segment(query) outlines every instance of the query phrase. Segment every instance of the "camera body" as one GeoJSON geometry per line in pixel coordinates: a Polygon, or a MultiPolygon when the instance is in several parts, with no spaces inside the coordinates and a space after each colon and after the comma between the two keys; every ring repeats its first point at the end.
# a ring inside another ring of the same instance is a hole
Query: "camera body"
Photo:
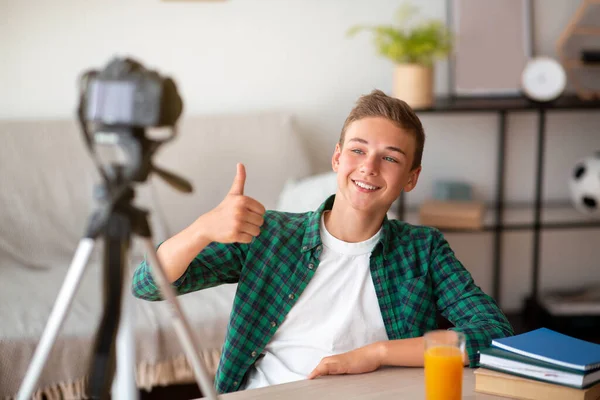
{"type": "Polygon", "coordinates": [[[142,127],[161,127],[174,126],[182,112],[183,104],[172,79],[161,77],[157,72],[145,69],[142,65],[130,59],[115,58],[101,71],[88,72],[83,78],[86,82],[83,95],[84,109],[84,117],[86,121],[106,126],[142,127]]]}
{"type": "Polygon", "coordinates": [[[157,72],[145,68],[139,63],[129,58],[114,58],[101,71],[91,70],[81,76],[79,86],[80,99],[77,114],[84,138],[108,189],[105,193],[112,193],[111,188],[132,182],[145,182],[150,172],[155,172],[177,190],[188,192],[192,191],[191,185],[184,179],[155,166],[151,158],[159,146],[173,139],[176,134],[176,123],[183,110],[183,102],[172,79],[160,76],[157,72]],[[161,139],[147,137],[145,128],[169,128],[171,134],[161,139]]]}

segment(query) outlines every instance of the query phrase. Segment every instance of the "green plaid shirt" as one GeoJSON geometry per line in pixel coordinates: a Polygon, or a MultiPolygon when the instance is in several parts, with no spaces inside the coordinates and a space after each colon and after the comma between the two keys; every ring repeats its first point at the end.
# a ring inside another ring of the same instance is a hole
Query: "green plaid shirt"
{"type": "MultiPolygon", "coordinates": [[[[238,283],[237,290],[216,376],[216,390],[223,393],[239,390],[246,374],[260,355],[317,270],[322,249],[319,227],[321,213],[333,207],[334,195],[314,212],[292,214],[267,210],[261,232],[250,244],[229,244],[211,243],[193,260],[185,273],[174,283],[179,295],[225,283],[238,283]]],[[[470,274],[457,259],[441,233],[434,228],[410,225],[401,221],[384,219],[381,238],[370,256],[370,271],[389,340],[418,337],[437,327],[436,309],[454,325],[453,329],[465,333],[470,366],[476,366],[478,362],[478,350],[489,346],[492,339],[513,335],[512,327],[494,301],[475,284],[470,274]]],[[[133,292],[135,296],[149,300],[161,300],[160,295],[147,266],[144,261],[138,266],[133,278],[133,292]]]]}

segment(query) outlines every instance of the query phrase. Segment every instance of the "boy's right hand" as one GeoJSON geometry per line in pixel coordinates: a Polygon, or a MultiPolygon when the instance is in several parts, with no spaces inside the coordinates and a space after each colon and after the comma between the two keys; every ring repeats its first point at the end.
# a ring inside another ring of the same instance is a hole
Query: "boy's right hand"
{"type": "Polygon", "coordinates": [[[265,208],[261,203],[254,199],[244,195],[244,188],[246,177],[246,172],[243,164],[237,163],[237,172],[232,185],[228,193],[220,204],[215,208],[209,212],[201,216],[197,221],[199,228],[200,236],[206,240],[213,242],[228,243],[238,242],[241,243],[250,243],[254,237],[258,236],[260,232],[260,227],[264,224],[263,216],[265,212],[265,208]]]}

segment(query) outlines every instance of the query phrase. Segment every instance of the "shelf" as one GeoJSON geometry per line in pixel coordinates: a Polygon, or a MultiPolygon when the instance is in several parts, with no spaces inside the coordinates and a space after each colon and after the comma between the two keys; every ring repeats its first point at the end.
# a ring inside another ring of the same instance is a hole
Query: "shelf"
{"type": "MultiPolygon", "coordinates": [[[[521,94],[512,96],[437,96],[431,107],[414,109],[420,117],[424,114],[479,113],[495,113],[497,117],[497,142],[498,156],[496,162],[496,193],[494,203],[488,205],[482,227],[478,229],[440,229],[444,232],[471,233],[491,232],[493,237],[492,296],[501,306],[502,256],[503,249],[502,232],[532,232],[532,276],[531,295],[535,298],[538,294],[541,240],[542,231],[555,230],[595,229],[600,228],[600,219],[587,216],[575,210],[570,201],[565,201],[561,204],[539,204],[545,203],[543,185],[546,146],[547,114],[552,111],[568,110],[573,111],[600,110],[600,99],[590,95],[590,99],[584,99],[574,94],[565,94],[550,102],[535,102],[521,94]],[[537,116],[537,127],[535,157],[534,203],[538,208],[532,204],[518,206],[505,201],[505,185],[507,120],[508,114],[513,111],[518,112],[534,112],[537,116]],[[497,204],[504,204],[501,223],[496,224],[497,204]],[[538,223],[534,221],[536,214],[540,217],[538,223]]],[[[406,207],[403,217],[407,222],[419,225],[419,212],[417,208],[406,207]]],[[[389,212],[391,219],[398,210],[397,206],[389,212]]],[[[406,199],[402,197],[399,204],[406,204],[406,199]]]]}
{"type": "Polygon", "coordinates": [[[543,109],[548,110],[570,110],[593,109],[600,109],[600,100],[583,100],[575,95],[564,95],[553,101],[545,103],[535,102],[523,96],[501,96],[463,97],[441,96],[436,97],[433,105],[428,108],[416,108],[414,112],[421,113],[486,112],[501,111],[527,111],[543,109]]]}
{"type": "MultiPolygon", "coordinates": [[[[495,231],[518,231],[531,230],[535,229],[534,218],[534,207],[531,205],[507,205],[504,209],[504,215],[503,222],[499,225],[495,225],[495,209],[491,206],[487,206],[484,218],[484,225],[482,229],[448,229],[446,228],[440,229],[444,232],[473,233],[495,231]]],[[[600,217],[594,218],[583,214],[574,209],[569,203],[557,203],[555,204],[548,204],[542,207],[540,229],[547,230],[581,229],[600,228],[600,217]]],[[[418,209],[410,208],[405,211],[405,221],[412,224],[419,225],[418,209]]]]}
{"type": "Polygon", "coordinates": [[[600,35],[600,28],[598,27],[578,27],[573,30],[573,34],[580,35],[600,35]]]}
{"type": "Polygon", "coordinates": [[[576,314],[564,313],[554,314],[541,302],[532,297],[528,297],[525,301],[524,307],[522,315],[523,328],[527,331],[541,327],[545,327],[584,340],[596,343],[600,343],[600,315],[586,312],[582,314],[576,314]]]}
{"type": "Polygon", "coordinates": [[[540,295],[538,301],[541,307],[544,307],[550,315],[557,316],[563,316],[567,317],[576,316],[600,316],[600,301],[565,302],[550,296],[540,295]]]}
{"type": "Polygon", "coordinates": [[[570,59],[565,61],[565,65],[569,68],[577,68],[581,69],[586,68],[600,68],[600,63],[596,62],[592,63],[593,62],[584,62],[583,60],[575,59],[570,59]]]}

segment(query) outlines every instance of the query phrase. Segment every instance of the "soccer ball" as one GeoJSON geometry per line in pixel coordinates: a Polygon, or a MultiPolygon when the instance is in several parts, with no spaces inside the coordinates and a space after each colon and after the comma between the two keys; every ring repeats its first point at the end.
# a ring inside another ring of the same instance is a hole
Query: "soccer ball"
{"type": "Polygon", "coordinates": [[[600,151],[593,156],[588,157],[578,161],[572,172],[569,183],[571,195],[571,199],[576,209],[585,214],[593,216],[600,217],[600,151]]]}

